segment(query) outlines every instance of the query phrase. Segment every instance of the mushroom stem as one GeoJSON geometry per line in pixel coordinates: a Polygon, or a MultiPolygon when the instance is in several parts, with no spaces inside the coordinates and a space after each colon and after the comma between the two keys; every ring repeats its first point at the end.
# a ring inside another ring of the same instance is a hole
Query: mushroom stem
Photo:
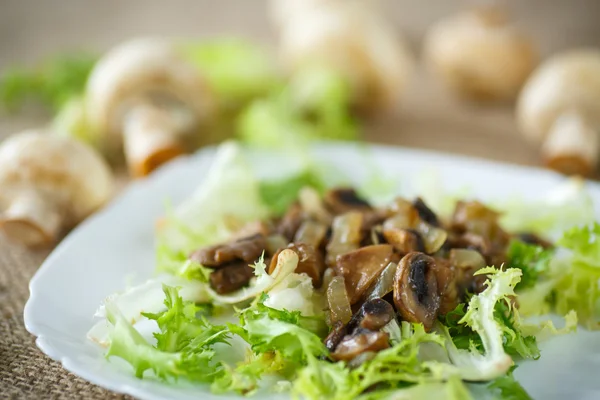
{"type": "Polygon", "coordinates": [[[592,174],[596,167],[598,162],[599,144],[597,133],[580,113],[574,111],[570,111],[561,115],[554,123],[549,133],[542,146],[542,154],[545,164],[551,168],[566,174],[577,174],[585,176],[592,174]]]}
{"type": "Polygon", "coordinates": [[[134,108],[128,115],[124,124],[124,149],[128,167],[132,176],[137,177],[144,177],[164,163],[186,152],[180,136],[178,121],[170,110],[147,104],[134,108]]]}
{"type": "Polygon", "coordinates": [[[62,216],[53,203],[44,198],[39,192],[31,191],[14,198],[4,213],[0,214],[0,227],[8,238],[15,240],[29,246],[36,246],[51,243],[57,237],[62,226],[62,216]]]}

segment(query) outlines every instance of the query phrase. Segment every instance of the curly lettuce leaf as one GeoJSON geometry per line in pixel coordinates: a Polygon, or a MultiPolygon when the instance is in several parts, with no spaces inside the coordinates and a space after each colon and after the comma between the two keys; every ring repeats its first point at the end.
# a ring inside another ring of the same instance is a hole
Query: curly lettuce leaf
{"type": "Polygon", "coordinates": [[[226,240],[232,233],[241,227],[244,223],[265,218],[268,212],[261,199],[259,183],[246,159],[240,146],[234,142],[227,142],[219,147],[212,164],[205,179],[188,199],[176,208],[162,221],[157,232],[159,244],[163,245],[170,249],[188,254],[199,247],[226,240]]]}
{"type": "Polygon", "coordinates": [[[589,329],[600,329],[600,224],[595,222],[591,224],[573,228],[565,232],[562,237],[556,243],[570,252],[570,258],[568,263],[570,267],[556,284],[553,291],[554,310],[563,315],[574,309],[579,320],[589,329]]]}
{"type": "Polygon", "coordinates": [[[136,376],[141,378],[147,370],[153,371],[156,376],[164,380],[175,379],[183,377],[193,381],[204,382],[211,382],[222,374],[222,364],[212,361],[215,354],[213,347],[216,343],[226,343],[229,336],[226,326],[213,326],[204,319],[195,319],[195,305],[191,302],[184,302],[179,294],[179,290],[165,285],[164,292],[166,296],[165,305],[168,309],[162,313],[152,314],[144,314],[158,322],[161,332],[156,334],[157,346],[150,345],[126,318],[115,304],[108,304],[106,309],[108,318],[113,328],[110,334],[110,345],[106,354],[107,358],[115,356],[124,359],[134,368],[136,376]]]}
{"type": "Polygon", "coordinates": [[[510,298],[515,295],[514,288],[519,281],[522,274],[521,270],[512,268],[503,271],[488,267],[477,272],[477,274],[489,274],[490,278],[486,281],[487,287],[482,293],[471,297],[466,313],[457,323],[465,324],[478,334],[481,341],[481,348],[474,344],[470,344],[469,349],[460,349],[454,343],[448,327],[440,326],[446,338],[446,347],[450,360],[458,369],[463,379],[474,381],[487,381],[495,378],[504,375],[513,364],[513,360],[504,347],[505,333],[514,341],[513,348],[517,352],[525,352],[514,325],[509,324],[504,320],[498,320],[496,313],[496,308],[498,303],[504,302],[508,310],[512,309],[510,298]]]}
{"type": "Polygon", "coordinates": [[[522,276],[521,281],[517,284],[516,289],[519,290],[530,288],[535,286],[539,280],[549,273],[551,260],[554,256],[554,249],[544,249],[543,247],[527,243],[517,240],[513,240],[509,245],[507,252],[507,264],[512,268],[519,268],[522,272],[522,276]]]}
{"type": "Polygon", "coordinates": [[[595,214],[593,202],[588,191],[584,180],[577,178],[572,178],[561,184],[542,196],[540,201],[525,201],[521,199],[516,199],[496,205],[497,209],[503,213],[500,222],[503,227],[511,232],[532,232],[544,236],[552,236],[574,226],[593,222],[595,214]]]}
{"type": "Polygon", "coordinates": [[[513,376],[513,371],[517,367],[513,366],[506,375],[494,379],[487,387],[495,398],[506,400],[533,400],[526,391],[513,376]]]}
{"type": "Polygon", "coordinates": [[[340,400],[356,398],[365,392],[376,384],[379,390],[396,389],[424,382],[440,382],[443,378],[434,374],[430,368],[431,363],[423,363],[419,358],[419,350],[423,344],[431,343],[442,347],[445,341],[435,333],[426,333],[420,324],[411,325],[403,321],[403,339],[391,348],[378,352],[373,359],[353,369],[348,368],[344,362],[333,363],[313,358],[309,359],[308,365],[298,372],[298,376],[294,382],[293,393],[298,396],[303,396],[308,399],[318,399],[327,398],[333,400],[340,400]]]}

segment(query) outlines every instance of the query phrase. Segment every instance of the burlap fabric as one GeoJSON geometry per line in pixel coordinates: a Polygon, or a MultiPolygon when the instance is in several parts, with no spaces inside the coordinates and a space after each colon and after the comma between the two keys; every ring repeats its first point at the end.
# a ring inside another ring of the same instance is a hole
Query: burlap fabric
{"type": "Polygon", "coordinates": [[[35,346],[35,338],[25,330],[23,319],[23,308],[29,296],[28,283],[31,278],[48,253],[48,251],[32,251],[10,243],[0,236],[0,399],[126,399],[130,397],[115,394],[88,383],[63,369],[60,364],[48,358],[35,346]]]}

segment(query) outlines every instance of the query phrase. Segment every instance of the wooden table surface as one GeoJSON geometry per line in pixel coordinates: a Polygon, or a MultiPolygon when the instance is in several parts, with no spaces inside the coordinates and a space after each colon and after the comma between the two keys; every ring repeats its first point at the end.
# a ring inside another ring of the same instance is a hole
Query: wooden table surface
{"type": "MultiPolygon", "coordinates": [[[[177,37],[202,37],[224,35],[240,35],[272,45],[276,43],[267,21],[264,0],[87,0],[0,0],[0,71],[14,64],[30,64],[58,52],[80,49],[87,49],[100,52],[121,41],[135,36],[162,35],[177,37]]],[[[368,123],[367,140],[438,150],[514,163],[534,165],[538,162],[537,152],[520,137],[515,126],[511,104],[484,107],[458,101],[443,90],[420,68],[414,76],[401,104],[393,115],[368,123]]],[[[0,398],[4,394],[12,398],[109,398],[109,394],[67,373],[35,349],[33,339],[23,328],[21,311],[27,296],[27,283],[48,251],[31,251],[7,242],[0,236],[0,398]]],[[[516,22],[530,33],[538,44],[543,55],[574,46],[600,46],[600,0],[505,0],[513,10],[516,22]]],[[[418,55],[423,34],[429,24],[444,15],[465,6],[466,1],[432,0],[385,0],[383,4],[387,13],[408,38],[414,52],[418,55]]],[[[9,118],[0,114],[0,139],[21,129],[35,127],[48,121],[49,115],[37,113],[9,118]]]]}

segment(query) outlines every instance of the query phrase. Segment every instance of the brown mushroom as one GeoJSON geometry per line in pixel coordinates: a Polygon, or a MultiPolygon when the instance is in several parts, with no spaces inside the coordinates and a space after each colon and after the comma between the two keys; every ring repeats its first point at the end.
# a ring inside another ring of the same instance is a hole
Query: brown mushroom
{"type": "Polygon", "coordinates": [[[197,262],[206,267],[219,267],[235,260],[241,260],[250,263],[258,259],[265,250],[267,246],[266,238],[261,233],[253,236],[245,238],[229,243],[212,246],[198,250],[191,255],[190,259],[197,262]]]}
{"type": "Polygon", "coordinates": [[[331,238],[327,246],[326,263],[330,268],[335,265],[337,256],[357,249],[360,245],[362,238],[362,228],[363,214],[356,211],[353,211],[337,216],[333,219],[331,238]]]}
{"type": "Polygon", "coordinates": [[[404,320],[416,323],[422,323],[427,331],[431,329],[440,309],[440,296],[438,290],[438,283],[436,277],[435,259],[422,253],[412,252],[403,257],[398,266],[394,280],[394,304],[404,320]]]}
{"type": "Polygon", "coordinates": [[[351,188],[336,188],[338,189],[333,189],[327,192],[324,198],[324,202],[327,209],[335,215],[342,214],[351,211],[369,211],[373,209],[367,201],[359,197],[355,190],[351,188]]]}
{"type": "Polygon", "coordinates": [[[303,214],[301,206],[297,203],[293,203],[288,209],[280,221],[277,228],[277,232],[281,234],[285,237],[290,241],[294,238],[294,236],[302,223],[303,218],[303,214]]]}
{"type": "Polygon", "coordinates": [[[391,244],[398,252],[404,255],[405,254],[416,251],[421,252],[425,252],[425,248],[422,236],[418,232],[413,229],[405,229],[389,228],[383,228],[383,235],[387,243],[391,244]]]}
{"type": "Polygon", "coordinates": [[[254,269],[243,262],[238,262],[230,264],[224,266],[219,269],[212,272],[209,277],[209,281],[211,288],[215,290],[216,293],[221,294],[225,294],[233,292],[247,285],[254,275],[254,269]]]}
{"type": "Polygon", "coordinates": [[[349,361],[363,353],[368,352],[377,352],[389,348],[390,345],[388,333],[379,331],[358,330],[354,335],[347,335],[338,345],[335,351],[331,355],[332,358],[337,361],[349,361]]]}
{"type": "Polygon", "coordinates": [[[356,328],[362,328],[374,331],[379,330],[389,323],[395,316],[395,312],[390,303],[380,298],[377,298],[366,301],[354,315],[349,324],[349,330],[352,330],[356,328]]]}
{"type": "Polygon", "coordinates": [[[420,219],[433,226],[439,227],[440,225],[439,221],[436,214],[428,207],[420,197],[417,197],[413,203],[412,203],[414,207],[417,211],[420,219]]]}
{"type": "Polygon", "coordinates": [[[332,329],[328,335],[324,340],[325,345],[330,352],[333,352],[346,335],[347,333],[347,325],[340,321],[337,321],[333,324],[332,329]]]}
{"type": "Polygon", "coordinates": [[[351,304],[355,304],[390,262],[394,256],[393,248],[390,244],[367,246],[338,256],[336,262],[334,269],[338,275],[344,277],[345,283],[347,289],[351,304]]]}
{"type": "Polygon", "coordinates": [[[323,274],[326,268],[321,252],[309,244],[301,243],[293,243],[288,246],[288,248],[293,250],[299,255],[299,261],[295,271],[297,273],[306,273],[312,280],[313,286],[317,288],[321,287],[323,274]]]}

